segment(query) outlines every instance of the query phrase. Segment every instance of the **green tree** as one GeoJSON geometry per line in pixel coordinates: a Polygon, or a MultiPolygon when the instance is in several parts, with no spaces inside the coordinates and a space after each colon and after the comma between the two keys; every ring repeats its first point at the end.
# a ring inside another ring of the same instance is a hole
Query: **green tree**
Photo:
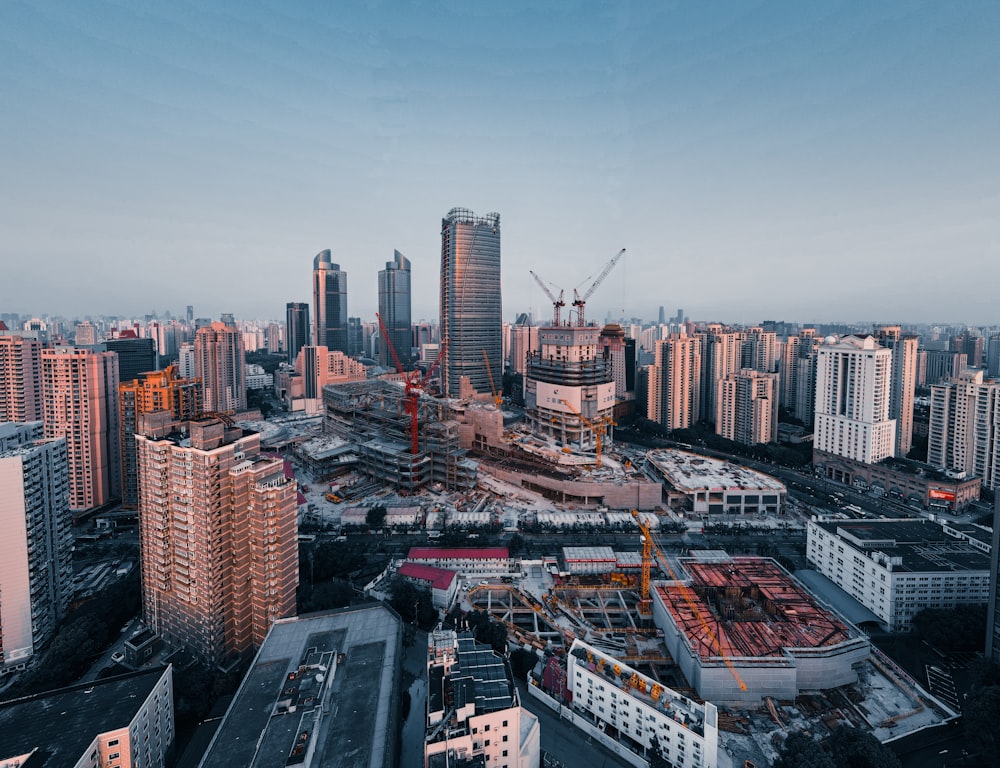
{"type": "Polygon", "coordinates": [[[955,605],[952,609],[937,609],[929,608],[921,610],[913,618],[913,631],[920,638],[942,651],[949,652],[975,652],[984,650],[987,610],[984,604],[955,605]]]}
{"type": "Polygon", "coordinates": [[[840,725],[826,741],[835,765],[850,768],[901,768],[901,763],[893,750],[880,742],[869,732],[845,725],[840,725]]]}
{"type": "Polygon", "coordinates": [[[369,508],[366,513],[366,524],[370,530],[377,530],[383,527],[387,512],[385,505],[376,505],[369,508]]]}
{"type": "Polygon", "coordinates": [[[997,754],[1000,747],[995,732],[996,724],[1000,719],[1000,686],[996,685],[973,687],[963,704],[963,726],[966,739],[970,746],[982,754],[991,755],[997,754]]]}
{"type": "Polygon", "coordinates": [[[812,737],[797,731],[790,734],[786,739],[772,768],[839,768],[837,764],[826,750],[821,747],[812,737]]]}

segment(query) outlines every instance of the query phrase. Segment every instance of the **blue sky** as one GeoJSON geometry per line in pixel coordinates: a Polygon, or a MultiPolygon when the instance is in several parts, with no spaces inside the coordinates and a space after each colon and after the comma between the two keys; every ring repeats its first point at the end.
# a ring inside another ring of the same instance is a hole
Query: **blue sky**
{"type": "Polygon", "coordinates": [[[628,255],[591,298],[588,316],[655,316],[659,304],[699,319],[750,323],[761,319],[997,323],[1000,277],[1000,2],[763,3],[177,2],[7,2],[0,5],[0,311],[133,314],[195,305],[198,316],[282,317],[285,301],[309,299],[312,256],[328,247],[348,274],[350,314],[371,319],[376,308],[376,275],[397,248],[413,262],[415,318],[436,318],[441,218],[454,206],[501,213],[505,317],[530,308],[548,317],[550,307],[528,269],[571,292],[625,246],[628,255]]]}

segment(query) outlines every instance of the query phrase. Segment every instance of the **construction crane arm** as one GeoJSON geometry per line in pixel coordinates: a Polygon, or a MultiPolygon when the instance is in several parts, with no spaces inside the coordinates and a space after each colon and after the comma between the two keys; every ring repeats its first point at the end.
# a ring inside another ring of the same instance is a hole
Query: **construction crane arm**
{"type": "Polygon", "coordinates": [[[561,308],[566,305],[563,299],[563,291],[561,288],[559,296],[557,299],[542,279],[530,269],[529,272],[553,304],[553,323],[556,327],[560,325],[561,308]]]}
{"type": "Polygon", "coordinates": [[[625,253],[626,249],[622,248],[608,263],[590,287],[578,300],[584,302],[589,299],[596,289],[604,280],[618,262],[623,254],[625,253]]]}

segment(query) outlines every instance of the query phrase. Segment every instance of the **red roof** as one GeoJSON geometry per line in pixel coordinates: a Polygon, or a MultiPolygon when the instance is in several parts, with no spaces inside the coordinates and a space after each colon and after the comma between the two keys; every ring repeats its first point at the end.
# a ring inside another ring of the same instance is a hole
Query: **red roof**
{"type": "Polygon", "coordinates": [[[4,321],[0,320],[0,331],[5,331],[9,330],[4,321]]]}
{"type": "Polygon", "coordinates": [[[509,559],[509,551],[507,547],[484,548],[448,548],[426,547],[414,547],[409,550],[408,560],[456,559],[474,559],[478,560],[493,559],[509,559]]]}
{"type": "Polygon", "coordinates": [[[301,506],[307,503],[307,499],[302,493],[297,491],[297,506],[301,506]]]}
{"type": "Polygon", "coordinates": [[[294,479],[294,474],[293,467],[290,461],[284,459],[283,463],[283,467],[284,477],[287,479],[294,479]]]}
{"type": "Polygon", "coordinates": [[[409,578],[429,583],[433,589],[449,590],[456,577],[456,572],[427,565],[405,562],[397,570],[398,575],[409,578]]]}
{"type": "Polygon", "coordinates": [[[122,339],[139,338],[137,333],[131,329],[124,329],[119,333],[119,338],[122,339]]]}

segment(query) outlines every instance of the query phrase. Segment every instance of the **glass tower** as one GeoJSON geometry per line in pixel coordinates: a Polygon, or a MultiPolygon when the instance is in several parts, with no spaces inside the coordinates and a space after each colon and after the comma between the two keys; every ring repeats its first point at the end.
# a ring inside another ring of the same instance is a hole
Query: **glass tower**
{"type": "Polygon", "coordinates": [[[286,335],[287,357],[289,365],[294,363],[299,351],[304,346],[309,345],[309,305],[304,302],[287,302],[286,307],[286,335]]]}
{"type": "Polygon", "coordinates": [[[324,250],[315,256],[313,272],[313,291],[315,315],[315,345],[349,354],[347,326],[347,277],[338,264],[332,262],[331,250],[324,250]]]}
{"type": "Polygon", "coordinates": [[[502,329],[499,213],[490,213],[478,218],[471,210],[454,207],[442,221],[442,237],[440,291],[440,325],[442,342],[448,345],[442,360],[442,380],[446,396],[458,397],[460,376],[468,376],[474,389],[482,393],[491,392],[490,373],[499,389],[502,372],[502,329]]]}
{"type": "MultiPolygon", "coordinates": [[[[386,268],[378,273],[379,314],[395,351],[404,370],[411,370],[413,363],[412,354],[411,307],[411,282],[410,261],[396,249],[393,260],[386,263],[386,268]]],[[[394,363],[387,344],[379,344],[379,365],[393,369],[394,363]]]]}

